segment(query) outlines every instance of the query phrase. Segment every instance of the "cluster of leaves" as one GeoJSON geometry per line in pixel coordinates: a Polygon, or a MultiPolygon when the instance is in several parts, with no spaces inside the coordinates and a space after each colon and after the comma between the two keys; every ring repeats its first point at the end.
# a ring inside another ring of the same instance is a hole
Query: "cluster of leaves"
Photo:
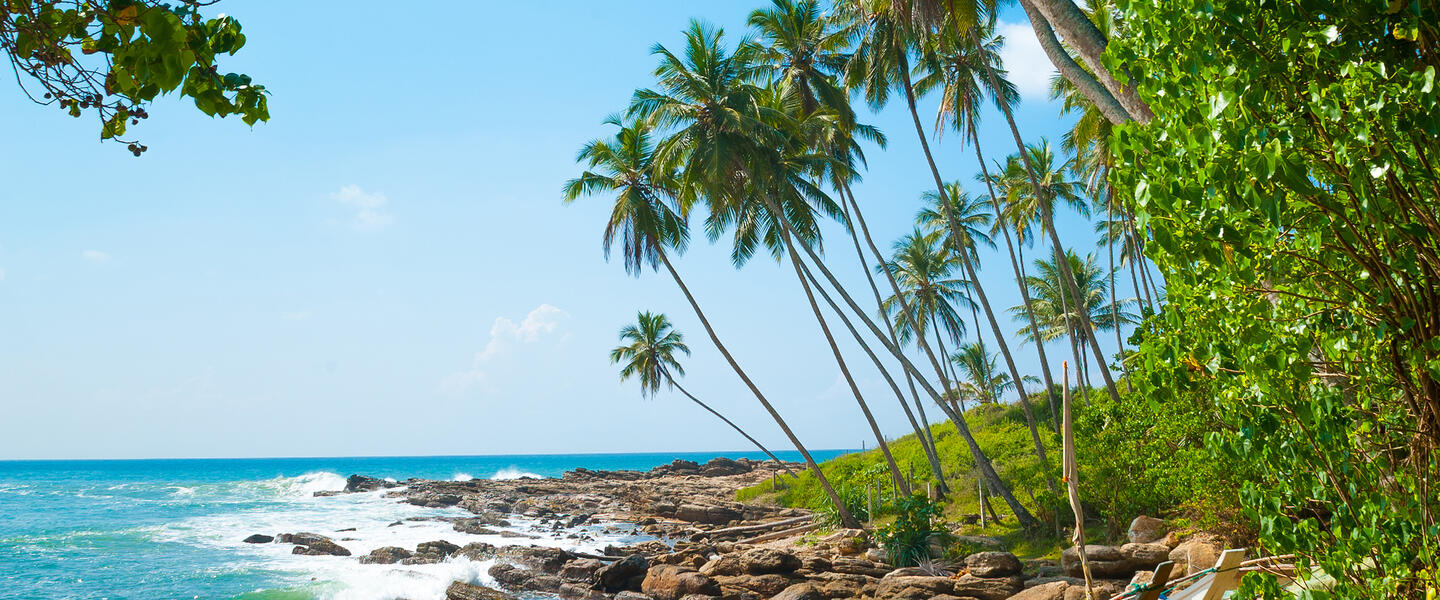
{"type": "MultiPolygon", "coordinates": [[[[26,91],[34,101],[57,106],[77,118],[90,109],[101,119],[101,139],[121,139],[129,126],[149,116],[145,106],[160,95],[178,90],[207,115],[223,117],[236,113],[248,124],[269,120],[266,91],[244,74],[220,73],[215,61],[220,55],[233,55],[246,44],[239,22],[230,17],[204,18],[199,10],[213,1],[183,0],[174,5],[145,0],[0,0],[0,46],[16,71],[29,77],[20,81],[40,89],[26,91]]],[[[138,156],[145,146],[130,141],[129,150],[138,156]]]]}
{"type": "MultiPolygon", "coordinates": [[[[863,490],[851,485],[842,485],[836,490],[843,504],[852,517],[862,522],[870,519],[870,499],[863,490]]],[[[837,527],[842,524],[839,513],[832,504],[827,502],[817,511],[817,521],[825,527],[837,527]]]]}
{"type": "Polygon", "coordinates": [[[898,499],[895,508],[896,516],[894,521],[878,530],[877,539],[886,552],[887,560],[897,566],[918,566],[921,561],[929,558],[931,541],[939,541],[943,547],[945,543],[944,538],[949,535],[942,524],[943,507],[922,494],[916,494],[898,499]]]}
{"type": "Polygon", "coordinates": [[[1089,394],[1090,404],[1076,407],[1075,428],[1077,459],[1081,466],[1080,492],[1087,509],[1087,518],[1103,521],[1108,537],[1121,538],[1130,521],[1139,514],[1187,520],[1195,527],[1209,531],[1225,531],[1235,538],[1248,539],[1254,536],[1238,517],[1238,482],[1245,478],[1235,465],[1218,462],[1206,445],[1206,434],[1224,426],[1208,395],[1192,391],[1169,401],[1159,401],[1142,394],[1128,393],[1117,403],[1101,392],[1089,394]]]}
{"type": "MultiPolygon", "coordinates": [[[[1136,361],[1141,392],[1159,402],[1185,402],[1191,393],[1207,393],[1224,424],[1209,439],[1224,460],[1248,471],[1241,498],[1268,551],[1299,553],[1302,569],[1316,564],[1339,582],[1339,597],[1417,597],[1440,591],[1440,495],[1433,486],[1440,471],[1440,202],[1440,83],[1437,78],[1440,8],[1433,2],[1321,0],[1131,0],[1118,3],[1122,34],[1110,45],[1108,59],[1127,66],[1156,116],[1149,125],[1117,127],[1112,150],[1124,166],[1113,171],[1112,182],[1154,237],[1147,252],[1167,277],[1169,306],[1153,322],[1136,361]]],[[[1251,590],[1280,595],[1274,579],[1249,577],[1251,590]]]]}

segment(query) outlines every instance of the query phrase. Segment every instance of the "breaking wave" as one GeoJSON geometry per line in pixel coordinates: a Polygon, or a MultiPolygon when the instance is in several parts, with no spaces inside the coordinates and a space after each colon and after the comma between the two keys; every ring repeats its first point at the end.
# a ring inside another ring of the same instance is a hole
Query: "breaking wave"
{"type": "Polygon", "coordinates": [[[494,480],[512,480],[525,478],[542,479],[542,476],[531,472],[522,471],[514,467],[508,467],[498,471],[492,475],[489,479],[494,480]]]}

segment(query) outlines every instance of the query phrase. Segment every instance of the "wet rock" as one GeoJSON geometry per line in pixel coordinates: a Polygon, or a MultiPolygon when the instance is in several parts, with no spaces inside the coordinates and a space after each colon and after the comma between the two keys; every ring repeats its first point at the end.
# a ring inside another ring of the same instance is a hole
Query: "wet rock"
{"type": "Polygon", "coordinates": [[[350,556],[351,552],[347,549],[326,538],[306,545],[298,545],[292,550],[292,554],[318,556],[322,555],[339,556],[350,556]]]}
{"type": "Polygon", "coordinates": [[[346,485],[343,491],[348,493],[361,492],[365,492],[395,487],[399,485],[385,480],[356,474],[352,474],[347,478],[346,485]]]}
{"type": "Polygon", "coordinates": [[[965,560],[965,565],[970,573],[978,577],[1002,577],[1021,574],[1021,564],[1017,557],[1008,552],[979,552],[969,555],[965,560]]]}
{"type": "Polygon", "coordinates": [[[329,540],[329,538],[319,534],[307,532],[301,532],[299,533],[283,533],[276,536],[275,541],[279,543],[286,543],[300,545],[309,545],[321,540],[329,540]]]}
{"type": "Polygon", "coordinates": [[[688,568],[672,565],[658,565],[650,568],[642,583],[641,591],[659,600],[678,600],[682,597],[691,594],[718,596],[722,590],[715,580],[688,568]]]}
{"type": "Polygon", "coordinates": [[[443,557],[447,557],[454,554],[460,550],[460,546],[454,544],[443,540],[424,542],[417,545],[416,554],[437,554],[443,557]]]}
{"type": "Polygon", "coordinates": [[[636,554],[602,567],[595,571],[594,576],[595,587],[608,592],[616,592],[628,588],[631,580],[647,573],[651,563],[642,555],[636,554]]]}
{"type": "Polygon", "coordinates": [[[262,534],[253,534],[242,540],[245,543],[257,544],[270,543],[274,541],[276,537],[262,534]]]}
{"type": "Polygon", "coordinates": [[[596,571],[603,567],[604,563],[596,559],[582,558],[566,563],[559,572],[562,581],[573,583],[591,583],[595,575],[596,571]]]}
{"type": "Polygon", "coordinates": [[[1127,531],[1127,539],[1132,543],[1153,543],[1163,539],[1169,530],[1169,526],[1162,520],[1142,515],[1136,517],[1130,524],[1127,531]]]}
{"type": "Polygon", "coordinates": [[[411,552],[403,548],[392,546],[389,546],[376,549],[367,555],[360,558],[359,562],[363,564],[393,564],[412,556],[411,552]]]}
{"type": "Polygon", "coordinates": [[[516,597],[501,591],[478,585],[455,581],[446,590],[446,600],[515,600],[516,597]]]}
{"type": "Polygon", "coordinates": [[[1023,580],[1018,576],[985,578],[976,576],[972,574],[966,574],[955,580],[953,586],[954,594],[961,597],[974,598],[980,600],[1003,600],[1023,590],[1023,580]]]}
{"type": "Polygon", "coordinates": [[[493,557],[496,552],[496,547],[490,544],[482,542],[472,542],[462,547],[456,554],[477,562],[493,557]]]}
{"type": "Polygon", "coordinates": [[[536,546],[528,547],[507,547],[500,549],[500,554],[517,564],[549,574],[556,574],[569,561],[576,557],[562,549],[536,546]]]}
{"type": "Polygon", "coordinates": [[[566,523],[566,527],[577,527],[584,524],[590,520],[594,515],[586,513],[573,516],[566,523]]]}
{"type": "Polygon", "coordinates": [[[455,531],[474,535],[496,535],[500,532],[489,528],[484,520],[473,518],[467,518],[455,521],[451,526],[455,531]]]}

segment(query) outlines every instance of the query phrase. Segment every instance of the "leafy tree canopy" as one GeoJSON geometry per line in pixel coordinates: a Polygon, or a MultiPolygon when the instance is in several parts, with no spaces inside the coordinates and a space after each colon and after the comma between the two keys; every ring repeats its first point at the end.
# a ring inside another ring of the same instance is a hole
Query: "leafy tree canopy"
{"type": "MultiPolygon", "coordinates": [[[[235,55],[246,43],[239,21],[224,15],[206,19],[199,11],[217,0],[179,0],[173,4],[147,0],[0,0],[0,47],[10,62],[26,94],[37,103],[57,106],[75,118],[92,111],[101,123],[101,138],[124,141],[128,127],[148,117],[146,106],[160,95],[177,91],[207,115],[223,117],[234,114],[250,125],[269,118],[266,89],[243,74],[221,73],[215,61],[222,55],[235,55]]],[[[129,140],[128,149],[138,157],[147,147],[129,140]]]]}

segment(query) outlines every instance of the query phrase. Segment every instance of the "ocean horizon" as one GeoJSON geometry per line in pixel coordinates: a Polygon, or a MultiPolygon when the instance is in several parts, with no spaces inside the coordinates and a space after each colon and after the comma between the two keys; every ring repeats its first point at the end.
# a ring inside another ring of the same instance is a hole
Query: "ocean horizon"
{"type": "MultiPolygon", "coordinates": [[[[315,493],[343,489],[347,475],[358,474],[401,482],[411,478],[454,481],[558,476],[577,467],[598,470],[644,470],[679,459],[703,462],[715,457],[767,459],[762,453],[738,451],[361,457],[68,459],[21,459],[0,461],[0,598],[51,599],[207,598],[357,600],[442,598],[444,587],[454,580],[486,581],[488,564],[459,558],[433,565],[361,565],[352,557],[294,556],[288,544],[244,544],[244,537],[308,531],[334,536],[358,555],[382,546],[414,547],[417,543],[442,539],[459,544],[475,541],[502,541],[455,531],[443,518],[469,515],[459,508],[424,508],[384,497],[384,491],[316,497],[315,493]]],[[[633,530],[596,524],[584,531],[590,539],[556,538],[525,541],[596,553],[610,543],[629,543],[644,538],[633,530]]],[[[815,460],[827,460],[851,450],[812,450],[815,460]]],[[[782,460],[800,461],[798,451],[776,452],[782,460]]],[[[518,518],[512,527],[518,532],[534,524],[518,518]]]]}

